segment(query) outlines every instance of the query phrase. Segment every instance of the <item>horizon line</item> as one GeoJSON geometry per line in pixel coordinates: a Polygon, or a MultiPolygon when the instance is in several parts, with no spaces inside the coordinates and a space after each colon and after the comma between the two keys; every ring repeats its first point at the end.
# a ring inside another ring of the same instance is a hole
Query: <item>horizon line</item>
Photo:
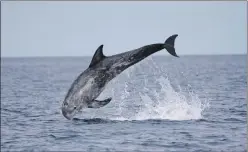
{"type": "MultiPolygon", "coordinates": [[[[1,56],[1,58],[40,58],[49,57],[47,58],[52,57],[50,58],[56,57],[60,58],[61,57],[61,58],[66,57],[93,57],[93,54],[92,56],[88,55],[81,55],[75,56],[77,55],[73,55],[71,56],[1,56]]],[[[182,56],[224,56],[239,55],[247,55],[247,53],[237,53],[235,54],[185,54],[179,55],[179,57],[182,56]]],[[[163,56],[169,56],[171,55],[154,55],[156,54],[152,55],[155,57],[156,56],[156,57],[163,56]]]]}

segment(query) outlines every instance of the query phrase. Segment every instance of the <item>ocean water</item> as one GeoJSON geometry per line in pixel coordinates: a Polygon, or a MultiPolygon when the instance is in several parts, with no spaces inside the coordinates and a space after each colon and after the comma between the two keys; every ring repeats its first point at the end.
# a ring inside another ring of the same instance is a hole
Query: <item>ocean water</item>
{"type": "Polygon", "coordinates": [[[134,151],[152,151],[181,152],[185,151],[206,152],[210,151],[217,152],[224,151],[241,152],[246,151],[247,135],[247,115],[246,92],[247,85],[246,76],[246,55],[220,55],[218,56],[182,56],[178,58],[170,56],[151,56],[123,72],[109,83],[99,97],[101,99],[112,97],[112,101],[104,107],[97,109],[86,109],[76,115],[74,120],[69,121],[63,117],[60,109],[63,100],[70,86],[76,77],[87,68],[91,59],[90,57],[24,58],[1,58],[1,151],[134,151]]]}

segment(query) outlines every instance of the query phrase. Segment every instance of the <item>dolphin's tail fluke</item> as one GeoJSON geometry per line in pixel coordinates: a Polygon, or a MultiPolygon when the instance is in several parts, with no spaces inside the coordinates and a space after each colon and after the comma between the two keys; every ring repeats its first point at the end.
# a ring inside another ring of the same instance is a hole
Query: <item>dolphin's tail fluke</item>
{"type": "Polygon", "coordinates": [[[165,41],[164,45],[165,44],[164,46],[167,51],[172,55],[176,57],[180,57],[176,54],[174,46],[175,40],[178,35],[176,34],[171,36],[165,41]]]}

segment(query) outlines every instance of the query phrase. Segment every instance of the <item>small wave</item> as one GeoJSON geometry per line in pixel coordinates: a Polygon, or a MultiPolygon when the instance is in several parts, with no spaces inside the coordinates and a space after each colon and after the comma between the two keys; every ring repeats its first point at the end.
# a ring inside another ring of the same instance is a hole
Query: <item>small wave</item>
{"type": "Polygon", "coordinates": [[[179,123],[182,121],[174,120],[158,119],[149,119],[139,120],[125,119],[113,118],[107,119],[99,118],[83,119],[77,118],[73,118],[72,121],[73,121],[75,125],[79,125],[92,124],[104,124],[111,123],[109,124],[118,123],[127,123],[142,124],[146,123],[151,124],[156,124],[171,123],[176,124],[174,123],[179,123]]]}
{"type": "Polygon", "coordinates": [[[7,112],[19,114],[23,112],[22,111],[14,110],[13,109],[1,108],[1,111],[6,111],[7,112]]]}
{"type": "Polygon", "coordinates": [[[226,120],[224,121],[235,122],[245,122],[245,121],[235,118],[227,118],[223,120],[226,120]]]}
{"type": "Polygon", "coordinates": [[[221,121],[212,120],[201,118],[203,119],[198,119],[194,121],[199,122],[213,123],[221,123],[221,121]]]}
{"type": "Polygon", "coordinates": [[[69,139],[72,138],[78,137],[81,135],[74,135],[62,136],[58,136],[51,134],[49,136],[57,140],[69,139]]]}
{"type": "Polygon", "coordinates": [[[89,124],[96,124],[109,123],[113,123],[118,122],[113,120],[108,119],[96,118],[89,119],[85,119],[73,118],[73,121],[76,122],[81,122],[89,124]]]}

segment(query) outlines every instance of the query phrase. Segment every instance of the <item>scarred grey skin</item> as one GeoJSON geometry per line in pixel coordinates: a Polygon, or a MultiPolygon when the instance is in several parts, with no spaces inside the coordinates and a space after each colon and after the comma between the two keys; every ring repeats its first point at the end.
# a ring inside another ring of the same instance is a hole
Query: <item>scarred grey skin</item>
{"type": "Polygon", "coordinates": [[[72,119],[75,114],[83,108],[99,108],[104,106],[110,102],[112,98],[109,98],[101,101],[95,100],[100,94],[104,89],[108,82],[110,81],[119,74],[129,67],[137,63],[152,54],[165,48],[172,56],[178,57],[175,51],[174,44],[175,40],[178,35],[172,35],[164,43],[160,43],[143,46],[143,47],[126,52],[106,57],[103,53],[103,45],[99,46],[95,53],[89,66],[85,71],[81,73],[73,83],[70,88],[63,102],[62,107],[62,113],[64,117],[68,119],[72,119]]]}

